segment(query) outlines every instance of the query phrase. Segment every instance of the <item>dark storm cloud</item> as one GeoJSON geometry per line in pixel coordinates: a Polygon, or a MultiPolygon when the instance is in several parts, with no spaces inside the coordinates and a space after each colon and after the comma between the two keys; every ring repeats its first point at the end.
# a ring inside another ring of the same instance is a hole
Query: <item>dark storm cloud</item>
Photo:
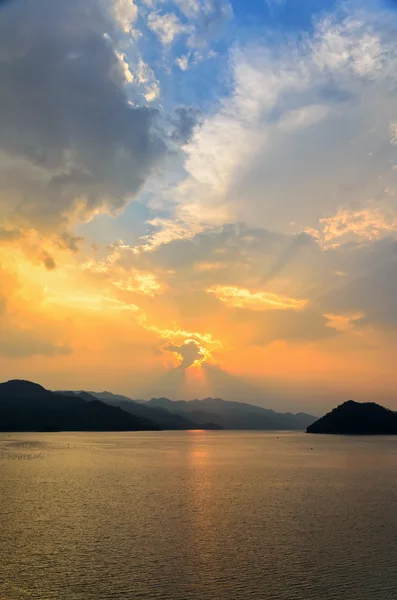
{"type": "MultiPolygon", "coordinates": [[[[149,107],[129,104],[125,90],[124,72],[113,43],[123,34],[112,16],[111,2],[105,3],[100,0],[24,0],[5,5],[0,15],[0,152],[3,156],[0,169],[0,218],[6,217],[23,225],[32,225],[39,229],[50,229],[66,223],[71,214],[83,219],[103,209],[111,211],[119,209],[138,191],[153,167],[167,150],[163,137],[156,125],[157,111],[149,107]]],[[[186,136],[191,124],[186,114],[179,122],[186,136]]]]}

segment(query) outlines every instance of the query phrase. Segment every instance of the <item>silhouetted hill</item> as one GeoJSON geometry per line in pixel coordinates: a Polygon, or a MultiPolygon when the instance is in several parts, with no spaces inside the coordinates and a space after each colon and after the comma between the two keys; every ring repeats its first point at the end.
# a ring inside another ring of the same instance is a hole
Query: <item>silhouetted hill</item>
{"type": "Polygon", "coordinates": [[[158,424],[148,419],[138,418],[123,411],[118,407],[110,406],[85,393],[57,393],[49,391],[37,384],[22,380],[14,380],[0,384],[0,431],[122,431],[155,430],[161,429],[158,424]]]}
{"type": "Polygon", "coordinates": [[[220,427],[206,419],[191,419],[162,407],[149,406],[144,400],[133,400],[124,396],[113,394],[109,392],[89,392],[89,394],[108,404],[122,408],[125,411],[135,416],[140,417],[148,418],[156,422],[162,429],[171,430],[209,429],[220,429],[220,427]]]}
{"type": "Polygon", "coordinates": [[[145,405],[166,409],[171,412],[185,416],[197,422],[204,422],[209,421],[225,429],[252,430],[305,430],[317,417],[303,413],[294,414],[290,413],[280,413],[254,405],[244,403],[228,401],[218,398],[206,398],[202,400],[184,401],[172,401],[166,398],[153,398],[145,405]]]}
{"type": "Polygon", "coordinates": [[[375,403],[358,403],[350,400],[335,408],[312,424],[307,429],[307,433],[346,434],[354,434],[358,435],[379,434],[397,434],[397,413],[375,403]]]}
{"type": "Polygon", "coordinates": [[[15,380],[0,384],[0,431],[32,431],[81,430],[102,431],[157,430],[164,429],[173,430],[204,429],[303,430],[314,421],[315,417],[302,413],[280,413],[250,404],[226,401],[219,398],[206,398],[202,400],[186,401],[172,401],[166,398],[154,398],[149,401],[135,401],[127,397],[106,392],[66,391],[52,392],[37,384],[27,381],[15,380]]]}

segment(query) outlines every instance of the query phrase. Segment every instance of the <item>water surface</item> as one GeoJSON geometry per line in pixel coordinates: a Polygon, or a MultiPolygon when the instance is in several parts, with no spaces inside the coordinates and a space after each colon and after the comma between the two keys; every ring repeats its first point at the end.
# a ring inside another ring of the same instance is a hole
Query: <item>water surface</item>
{"type": "Polygon", "coordinates": [[[0,434],[0,600],[160,600],[387,600],[397,598],[397,438],[311,436],[298,433],[193,432],[123,433],[0,434]]]}

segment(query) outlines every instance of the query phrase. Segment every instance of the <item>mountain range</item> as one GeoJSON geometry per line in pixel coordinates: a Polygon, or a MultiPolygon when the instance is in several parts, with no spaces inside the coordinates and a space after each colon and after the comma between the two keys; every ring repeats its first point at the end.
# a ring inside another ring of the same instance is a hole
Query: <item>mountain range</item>
{"type": "Polygon", "coordinates": [[[14,380],[0,384],[0,431],[59,431],[63,430],[74,431],[104,431],[108,430],[119,431],[158,430],[162,428],[156,423],[148,419],[138,418],[132,414],[126,413],[117,407],[108,405],[85,393],[73,393],[69,394],[57,393],[48,390],[37,384],[22,380],[14,380]]]}
{"type": "Polygon", "coordinates": [[[148,401],[131,399],[127,397],[106,392],[68,391],[50,391],[35,383],[22,380],[14,380],[0,384],[0,431],[58,431],[62,430],[77,431],[136,431],[208,429],[293,430],[304,430],[315,420],[314,416],[303,413],[280,413],[250,404],[226,401],[219,398],[207,398],[202,400],[184,401],[172,401],[166,398],[154,398],[148,401]]]}
{"type": "Polygon", "coordinates": [[[315,420],[314,416],[303,413],[280,413],[251,404],[228,401],[218,398],[206,398],[201,400],[183,401],[173,401],[166,398],[153,398],[149,401],[135,400],[108,392],[88,392],[92,395],[104,402],[121,408],[131,414],[144,416],[152,419],[161,424],[164,429],[191,429],[199,427],[206,429],[261,430],[303,430],[315,420]]]}
{"type": "Polygon", "coordinates": [[[50,391],[35,383],[22,380],[12,380],[0,384],[0,431],[143,431],[213,429],[254,430],[305,430],[309,433],[360,434],[397,434],[397,413],[375,403],[360,403],[350,400],[337,407],[319,419],[305,413],[280,413],[254,405],[241,402],[226,401],[220,398],[210,398],[188,401],[172,401],[166,398],[153,398],[149,400],[135,400],[109,392],[65,391],[50,391]]]}

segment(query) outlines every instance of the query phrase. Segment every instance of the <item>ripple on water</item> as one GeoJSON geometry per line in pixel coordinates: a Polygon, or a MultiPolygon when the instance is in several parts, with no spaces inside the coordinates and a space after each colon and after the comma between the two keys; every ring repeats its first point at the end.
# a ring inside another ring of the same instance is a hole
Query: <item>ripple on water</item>
{"type": "Polygon", "coordinates": [[[390,600],[397,597],[396,542],[397,458],[395,439],[308,437],[302,434],[210,432],[192,436],[182,432],[127,434],[38,434],[0,435],[0,526],[2,537],[0,548],[0,600],[203,600],[390,600]]]}

